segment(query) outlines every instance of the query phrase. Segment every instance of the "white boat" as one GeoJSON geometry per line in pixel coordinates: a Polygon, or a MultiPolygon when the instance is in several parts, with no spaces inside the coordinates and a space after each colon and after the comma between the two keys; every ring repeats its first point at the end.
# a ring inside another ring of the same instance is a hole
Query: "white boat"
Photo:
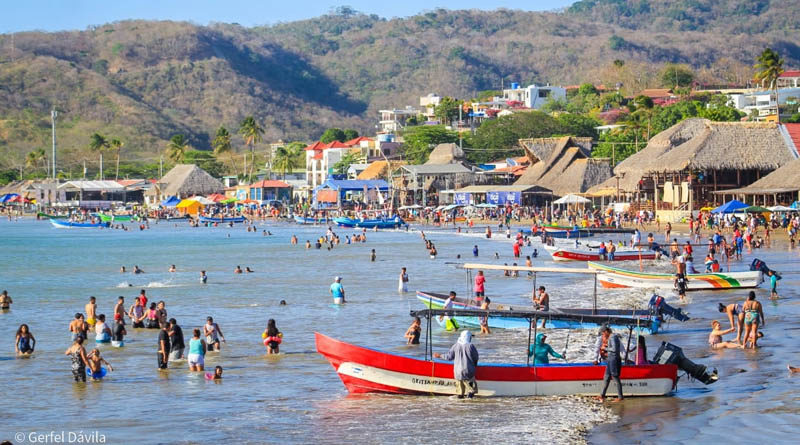
{"type": "MultiPolygon", "coordinates": [[[[668,273],[650,273],[627,270],[593,262],[587,262],[588,267],[600,271],[596,278],[604,288],[651,288],[670,289],[674,288],[674,274],[668,273]]],[[[698,290],[710,290],[744,288],[756,288],[763,280],[763,275],[761,271],[743,271],[741,272],[686,274],[687,290],[691,291],[698,290]]]]}

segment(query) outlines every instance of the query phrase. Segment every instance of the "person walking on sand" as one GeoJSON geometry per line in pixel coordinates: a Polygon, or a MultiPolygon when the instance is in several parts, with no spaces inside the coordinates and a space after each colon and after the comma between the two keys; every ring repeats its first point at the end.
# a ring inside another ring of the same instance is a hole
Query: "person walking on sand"
{"type": "Polygon", "coordinates": [[[469,398],[473,398],[478,393],[478,386],[475,378],[479,355],[477,348],[471,343],[472,335],[469,330],[462,331],[458,340],[450,349],[446,354],[433,353],[433,357],[445,360],[453,360],[453,371],[459,393],[457,398],[462,399],[465,395],[469,398]]]}
{"type": "Polygon", "coordinates": [[[330,293],[333,299],[333,304],[342,304],[346,303],[345,296],[345,291],[341,283],[342,278],[339,276],[334,277],[334,283],[331,284],[330,289],[330,293]]]}
{"type": "MultiPolygon", "coordinates": [[[[618,394],[617,403],[623,400],[622,386],[620,377],[622,364],[621,359],[622,342],[618,334],[613,334],[610,327],[606,326],[602,328],[601,338],[602,342],[608,344],[605,348],[606,357],[606,370],[604,376],[604,382],[602,391],[600,395],[596,398],[601,401],[605,401],[606,393],[612,378],[617,384],[618,394]]],[[[596,365],[599,361],[599,355],[594,362],[596,365]]]]}
{"type": "Polygon", "coordinates": [[[408,292],[408,286],[409,278],[406,267],[402,267],[401,270],[400,277],[399,275],[398,288],[399,292],[408,292]]]}

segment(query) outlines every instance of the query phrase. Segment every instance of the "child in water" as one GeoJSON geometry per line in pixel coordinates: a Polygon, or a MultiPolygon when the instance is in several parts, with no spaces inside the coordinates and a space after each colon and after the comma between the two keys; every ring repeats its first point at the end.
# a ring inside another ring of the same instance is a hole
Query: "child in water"
{"type": "Polygon", "coordinates": [[[406,330],[405,336],[408,345],[416,345],[420,344],[419,339],[421,332],[421,321],[419,317],[415,317],[413,322],[411,326],[406,330]]]}
{"type": "Polygon", "coordinates": [[[223,368],[221,366],[217,366],[215,367],[215,371],[212,375],[212,373],[206,373],[205,376],[206,380],[213,380],[217,381],[222,379],[223,372],[223,368]]]}
{"type": "Polygon", "coordinates": [[[279,354],[279,346],[282,341],[283,335],[276,327],[276,323],[274,319],[269,319],[267,326],[265,330],[262,334],[263,342],[267,349],[267,354],[279,354]]]}

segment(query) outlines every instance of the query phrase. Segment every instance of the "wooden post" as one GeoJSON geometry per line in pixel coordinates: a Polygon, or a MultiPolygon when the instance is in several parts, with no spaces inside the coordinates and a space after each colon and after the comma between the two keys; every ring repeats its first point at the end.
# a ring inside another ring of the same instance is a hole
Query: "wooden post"
{"type": "Polygon", "coordinates": [[[593,302],[593,308],[592,315],[596,315],[597,311],[597,275],[596,273],[592,276],[594,276],[594,281],[593,302]]]}

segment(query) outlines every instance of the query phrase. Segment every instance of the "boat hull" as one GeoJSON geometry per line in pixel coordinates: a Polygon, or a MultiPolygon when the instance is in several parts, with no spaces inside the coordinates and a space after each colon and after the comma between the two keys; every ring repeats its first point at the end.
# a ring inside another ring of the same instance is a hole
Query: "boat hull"
{"type": "Polygon", "coordinates": [[[544,230],[547,235],[554,238],[584,238],[594,236],[589,229],[563,229],[557,228],[545,227],[544,230]]]}
{"type": "MultiPolygon", "coordinates": [[[[549,318],[545,319],[545,327],[549,329],[595,329],[605,325],[618,330],[627,330],[631,325],[636,324],[637,318],[641,320],[643,325],[632,328],[636,333],[650,335],[657,333],[661,322],[652,318],[647,310],[633,311],[598,309],[595,315],[601,316],[626,317],[631,317],[631,324],[622,325],[600,320],[596,321],[590,321],[580,315],[591,317],[591,309],[554,309],[553,318],[558,313],[562,314],[575,315],[574,319],[565,319],[549,318]]],[[[496,317],[492,316],[487,319],[489,327],[495,329],[529,329],[529,323],[528,319],[496,317]]],[[[417,299],[430,309],[442,309],[445,304],[446,295],[417,291],[417,299]]],[[[472,316],[453,316],[457,323],[464,326],[475,328],[480,327],[480,321],[478,317],[472,316]]],[[[460,309],[481,310],[478,305],[466,303],[463,299],[457,299],[453,304],[453,309],[460,309]]],[[[533,310],[529,307],[503,305],[492,303],[490,309],[501,310],[533,310]]],[[[446,318],[435,317],[434,319],[443,329],[448,329],[446,318]]]]}
{"type": "MultiPolygon", "coordinates": [[[[588,267],[601,271],[597,276],[597,280],[605,288],[649,288],[670,289],[674,288],[674,275],[661,273],[646,273],[626,270],[588,261],[588,267]]],[[[758,287],[763,280],[762,272],[758,271],[746,271],[742,272],[687,274],[687,291],[733,289],[758,287]]]]}
{"type": "Polygon", "coordinates": [[[138,221],[139,217],[135,215],[110,215],[99,213],[101,214],[97,214],[101,221],[106,222],[123,222],[138,221]]]}
{"type": "MultiPolygon", "coordinates": [[[[438,360],[428,361],[348,344],[315,332],[317,351],[330,362],[350,393],[372,393],[454,395],[458,393],[458,386],[453,377],[453,363],[438,360]]],[[[479,364],[475,370],[479,397],[575,395],[598,395],[602,389],[605,366],[586,363],[574,364],[555,364],[531,366],[526,365],[488,364],[479,364]]],[[[622,366],[621,376],[624,395],[629,396],[660,396],[669,394],[674,388],[677,380],[677,367],[673,365],[622,366]]],[[[617,389],[612,382],[610,389],[613,393],[617,389]]]]}
{"type": "Polygon", "coordinates": [[[387,219],[358,220],[350,218],[339,217],[332,220],[340,227],[363,228],[377,228],[381,229],[396,228],[404,224],[403,220],[398,217],[387,219]]]}
{"type": "Polygon", "coordinates": [[[546,246],[554,261],[615,261],[648,260],[652,260],[656,258],[656,253],[651,251],[641,251],[643,252],[628,250],[615,252],[613,260],[604,260],[598,252],[586,250],[565,248],[554,248],[551,250],[550,246],[546,246]]]}
{"type": "Polygon", "coordinates": [[[65,215],[52,215],[42,212],[37,212],[37,217],[41,219],[68,219],[69,217],[65,215]]]}
{"type": "Polygon", "coordinates": [[[55,220],[51,219],[50,221],[54,228],[89,228],[106,227],[109,225],[106,223],[82,223],[66,221],[55,220]]]}
{"type": "Polygon", "coordinates": [[[219,224],[230,223],[242,223],[246,221],[245,217],[216,218],[212,217],[208,217],[200,216],[198,219],[200,223],[215,223],[219,224]]]}

